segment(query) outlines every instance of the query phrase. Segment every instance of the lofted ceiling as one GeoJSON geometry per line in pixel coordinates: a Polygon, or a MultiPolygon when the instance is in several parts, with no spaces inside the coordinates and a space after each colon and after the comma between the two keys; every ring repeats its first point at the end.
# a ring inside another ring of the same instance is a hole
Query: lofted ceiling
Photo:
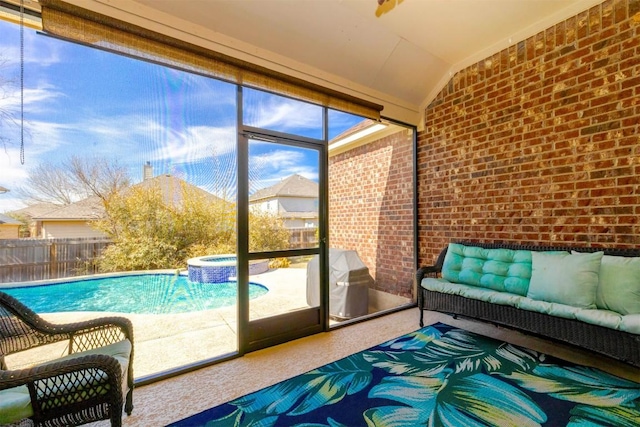
{"type": "Polygon", "coordinates": [[[73,3],[109,14],[204,45],[234,56],[383,104],[383,115],[412,124],[417,124],[420,112],[455,72],[599,3],[602,0],[387,0],[381,5],[375,0],[67,0],[73,3]]]}

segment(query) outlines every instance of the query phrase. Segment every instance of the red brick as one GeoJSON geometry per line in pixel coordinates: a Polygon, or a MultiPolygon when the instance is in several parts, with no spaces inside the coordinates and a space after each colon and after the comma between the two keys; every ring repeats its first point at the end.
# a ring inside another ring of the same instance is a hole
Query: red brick
{"type": "MultiPolygon", "coordinates": [[[[375,280],[375,289],[411,298],[414,264],[405,260],[411,260],[413,249],[413,222],[411,213],[413,209],[412,174],[412,144],[403,131],[373,143],[330,157],[329,196],[329,228],[331,247],[355,249],[368,267],[375,280]]],[[[418,191],[426,191],[432,196],[439,194],[433,182],[427,183],[417,180],[418,191]]],[[[442,149],[436,135],[430,150],[418,150],[418,158],[423,160],[426,151],[442,149]]],[[[418,220],[423,227],[434,222],[422,218],[418,220]]],[[[421,132],[418,137],[428,136],[428,132],[421,132]]],[[[424,209],[426,204],[421,202],[418,209],[424,209]]],[[[440,107],[432,106],[432,111],[440,107]]],[[[445,192],[440,192],[441,199],[445,192]]],[[[431,201],[429,206],[437,202],[431,201]]]]}
{"type": "Polygon", "coordinates": [[[609,0],[497,53],[462,72],[466,76],[485,75],[486,79],[457,79],[435,98],[441,100],[426,110],[425,128],[439,131],[420,134],[418,140],[418,163],[419,237],[420,257],[432,260],[449,240],[458,240],[557,243],[591,246],[627,246],[640,244],[640,136],[640,39],[632,11],[640,7],[639,0],[609,0]],[[452,105],[457,98],[460,106],[452,105]]]}

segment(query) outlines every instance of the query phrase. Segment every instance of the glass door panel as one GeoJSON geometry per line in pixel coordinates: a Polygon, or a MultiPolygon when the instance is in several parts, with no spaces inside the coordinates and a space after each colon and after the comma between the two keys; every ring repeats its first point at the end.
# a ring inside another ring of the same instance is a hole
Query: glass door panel
{"type": "Polygon", "coordinates": [[[249,283],[264,286],[268,291],[261,298],[250,299],[250,320],[256,320],[311,307],[316,307],[320,306],[319,279],[319,266],[318,257],[314,255],[307,255],[250,261],[249,267],[250,271],[249,283]]]}
{"type": "Polygon", "coordinates": [[[415,301],[414,275],[416,268],[415,231],[414,130],[392,123],[374,122],[364,118],[330,110],[329,116],[328,173],[328,212],[330,244],[328,261],[329,267],[329,318],[340,323],[410,305],[415,301]]]}
{"type": "MultiPolygon", "coordinates": [[[[10,119],[6,127],[0,118],[0,170],[1,184],[13,190],[3,196],[0,211],[13,213],[24,224],[8,263],[0,264],[0,289],[20,284],[50,305],[32,308],[53,323],[75,322],[105,315],[125,316],[133,322],[135,338],[134,372],[137,379],[146,379],[238,353],[238,315],[236,271],[237,209],[237,147],[238,109],[236,85],[51,37],[43,37],[24,27],[25,63],[30,64],[24,75],[24,93],[38,94],[38,102],[24,103],[26,162],[20,164],[20,130],[10,119]],[[70,282],[71,290],[55,282],[70,282]],[[55,215],[37,220],[44,212],[55,215]],[[47,295],[40,295],[40,288],[48,288],[47,295]]],[[[21,33],[20,26],[0,20],[0,82],[11,82],[19,73],[19,62],[2,54],[17,48],[21,33]]],[[[20,117],[19,86],[7,85],[0,108],[9,118],[20,117]]],[[[43,347],[34,359],[20,359],[24,366],[54,358],[58,350],[43,347]]]]}
{"type": "Polygon", "coordinates": [[[250,140],[249,147],[249,252],[259,252],[318,247],[317,233],[319,222],[319,151],[315,149],[262,141],[250,140]]]}
{"type": "Polygon", "coordinates": [[[249,349],[260,348],[267,342],[271,344],[320,331],[322,327],[320,308],[321,304],[320,255],[319,235],[321,190],[319,186],[321,149],[300,141],[280,140],[264,141],[253,138],[248,140],[248,214],[249,282],[265,286],[268,290],[266,295],[249,301],[249,327],[248,335],[249,349]]]}

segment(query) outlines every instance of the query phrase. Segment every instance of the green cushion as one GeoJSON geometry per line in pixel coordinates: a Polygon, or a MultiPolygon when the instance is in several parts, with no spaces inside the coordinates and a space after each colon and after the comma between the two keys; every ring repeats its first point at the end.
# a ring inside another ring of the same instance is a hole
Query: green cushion
{"type": "Polygon", "coordinates": [[[500,292],[464,284],[452,283],[440,278],[424,278],[420,285],[424,288],[433,291],[462,296],[468,298],[475,299],[496,304],[517,307],[518,303],[524,297],[504,292],[500,292]]]}
{"type": "MultiPolygon", "coordinates": [[[[0,391],[0,425],[13,423],[32,416],[33,414],[29,392],[26,386],[17,387],[0,391]]],[[[45,363],[56,363],[62,360],[71,359],[93,354],[104,354],[109,355],[117,359],[121,366],[123,371],[123,392],[128,391],[127,380],[127,372],[132,346],[129,340],[125,340],[119,342],[98,348],[65,356],[45,363]]],[[[64,383],[59,385],[60,391],[65,389],[64,383]]]]}
{"type": "Polygon", "coordinates": [[[452,283],[442,278],[425,277],[421,283],[421,287],[429,290],[476,299],[500,305],[512,306],[517,308],[569,319],[574,319],[601,326],[624,331],[640,335],[640,314],[626,315],[621,315],[615,312],[601,309],[587,309],[564,304],[542,301],[503,292],[499,292],[463,284],[452,283]]]}
{"type": "Polygon", "coordinates": [[[526,251],[503,249],[488,249],[472,246],[450,243],[444,261],[442,271],[442,277],[451,282],[481,287],[498,291],[504,291],[523,296],[526,295],[531,275],[531,251],[526,251]]]}
{"type": "Polygon", "coordinates": [[[600,309],[581,309],[576,315],[576,319],[588,323],[613,329],[618,329],[622,321],[622,315],[616,312],[600,309]]]}
{"type": "Polygon", "coordinates": [[[126,379],[126,377],[132,346],[130,340],[124,340],[115,343],[81,352],[75,353],[61,357],[50,362],[57,362],[89,355],[98,354],[108,355],[114,357],[121,365],[123,373],[123,379],[126,379]]]}
{"type": "Polygon", "coordinates": [[[506,305],[514,307],[518,307],[520,302],[524,297],[519,295],[515,295],[511,293],[503,292],[493,292],[489,297],[488,302],[500,305],[506,305]]]}
{"type": "Polygon", "coordinates": [[[122,369],[122,383],[123,396],[128,392],[128,385],[127,380],[128,368],[132,346],[131,342],[128,340],[124,340],[115,343],[81,352],[70,354],[55,360],[57,362],[62,360],[71,359],[83,356],[95,354],[101,354],[114,357],[119,363],[122,369]]]}
{"type": "Polygon", "coordinates": [[[577,313],[582,309],[580,308],[564,304],[554,303],[533,299],[525,297],[521,299],[518,305],[518,308],[536,312],[569,319],[575,319],[577,313]]]}
{"type": "Polygon", "coordinates": [[[26,386],[21,386],[10,389],[0,390],[0,425],[9,424],[29,417],[33,415],[33,411],[31,405],[30,396],[26,386]]]}
{"type": "Polygon", "coordinates": [[[640,314],[640,258],[636,257],[629,257],[609,256],[605,255],[602,259],[599,275],[599,281],[596,296],[596,304],[598,308],[614,311],[623,314],[640,314]]]}
{"type": "Polygon", "coordinates": [[[549,253],[532,251],[532,274],[527,295],[531,299],[564,304],[584,308],[596,308],[596,294],[601,260],[604,252],[584,253],[578,253],[570,254],[569,252],[549,253]]]}
{"type": "Polygon", "coordinates": [[[420,286],[428,290],[440,292],[447,294],[460,295],[463,290],[468,288],[470,286],[448,282],[446,279],[440,278],[424,277],[420,286]]]}
{"type": "Polygon", "coordinates": [[[640,314],[629,314],[631,315],[626,315],[622,317],[622,321],[620,325],[619,329],[626,332],[640,335],[640,314]]]}

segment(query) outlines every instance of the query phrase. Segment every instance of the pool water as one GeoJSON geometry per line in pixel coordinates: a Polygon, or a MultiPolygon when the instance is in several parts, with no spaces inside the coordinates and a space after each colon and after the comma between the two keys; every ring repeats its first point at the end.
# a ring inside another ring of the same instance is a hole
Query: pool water
{"type": "MultiPolygon", "coordinates": [[[[2,291],[12,295],[37,313],[45,313],[87,311],[152,314],[183,313],[220,308],[236,304],[237,292],[237,282],[206,283],[196,283],[189,281],[186,276],[170,274],[145,274],[98,278],[44,285],[2,289],[2,291]]],[[[268,289],[262,285],[249,283],[249,293],[251,300],[267,293],[268,289]]]]}
{"type": "Polygon", "coordinates": [[[210,257],[205,257],[199,258],[203,261],[209,262],[226,263],[236,263],[238,259],[234,256],[223,257],[217,256],[212,256],[210,257]]]}

